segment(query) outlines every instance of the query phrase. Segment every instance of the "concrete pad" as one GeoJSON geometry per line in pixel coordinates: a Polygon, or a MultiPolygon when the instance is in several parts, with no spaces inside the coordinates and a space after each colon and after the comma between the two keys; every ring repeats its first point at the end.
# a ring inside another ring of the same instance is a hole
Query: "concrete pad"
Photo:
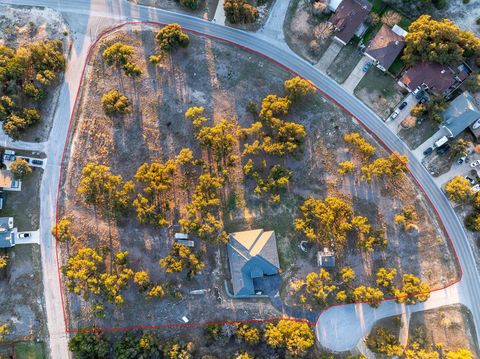
{"type": "Polygon", "coordinates": [[[389,116],[386,121],[386,125],[391,129],[393,133],[397,134],[401,129],[401,123],[410,113],[412,109],[418,102],[416,98],[410,92],[405,98],[400,101],[396,108],[403,102],[407,102],[407,106],[404,109],[400,110],[400,114],[396,118],[392,120],[389,116]]]}
{"type": "Polygon", "coordinates": [[[25,244],[40,244],[40,235],[38,229],[37,231],[25,232],[19,232],[16,239],[15,238],[15,243],[16,245],[25,244]],[[22,233],[30,233],[30,237],[28,238],[20,238],[18,235],[22,233]]]}
{"type": "Polygon", "coordinates": [[[322,56],[319,61],[314,67],[323,72],[326,72],[331,63],[332,63],[343,47],[342,45],[335,41],[332,41],[332,42],[322,56]]]}
{"type": "Polygon", "coordinates": [[[345,81],[342,85],[343,88],[349,92],[352,93],[357,86],[361,80],[366,74],[367,73],[363,71],[363,67],[370,61],[372,60],[365,56],[357,63],[357,64],[353,70],[345,81]]]}
{"type": "Polygon", "coordinates": [[[399,304],[393,300],[385,301],[377,308],[373,308],[366,304],[357,304],[343,305],[331,307],[322,313],[319,318],[316,325],[316,335],[321,345],[331,350],[339,352],[351,350],[357,346],[358,342],[368,335],[376,321],[388,317],[405,313],[412,313],[440,307],[446,305],[462,303],[460,293],[462,290],[459,284],[455,284],[445,289],[430,293],[430,297],[426,302],[413,305],[399,304]]]}

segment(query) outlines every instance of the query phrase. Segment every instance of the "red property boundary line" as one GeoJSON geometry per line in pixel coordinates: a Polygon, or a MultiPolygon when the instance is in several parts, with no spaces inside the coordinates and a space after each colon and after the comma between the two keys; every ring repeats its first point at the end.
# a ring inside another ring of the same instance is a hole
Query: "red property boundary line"
{"type": "MultiPolygon", "coordinates": [[[[256,323],[275,322],[281,320],[289,320],[297,322],[302,322],[314,327],[320,318],[323,312],[334,307],[358,304],[369,304],[395,300],[396,298],[392,297],[388,297],[378,301],[347,303],[336,303],[320,311],[314,324],[306,319],[290,318],[277,318],[263,319],[212,321],[192,323],[175,323],[159,325],[142,325],[123,327],[100,328],[96,327],[93,329],[70,329],[68,325],[68,314],[65,305],[65,301],[61,276],[58,248],[58,240],[55,245],[57,269],[65,328],[66,333],[76,333],[106,331],[123,331],[145,329],[160,329],[176,327],[195,327],[213,324],[256,323]]],[[[89,47],[86,59],[83,66],[81,77],[69,121],[68,129],[61,160],[59,181],[57,190],[56,209],[55,217],[58,224],[59,216],[59,207],[61,186],[64,168],[64,163],[67,153],[68,145],[70,141],[72,124],[85,76],[86,69],[91,57],[93,50],[101,39],[121,28],[133,25],[165,26],[168,24],[152,21],[127,21],[103,31],[89,47]]],[[[410,176],[421,190],[435,213],[447,238],[450,245],[453,250],[459,273],[458,279],[453,282],[442,287],[432,289],[428,292],[419,293],[418,295],[430,293],[443,290],[461,281],[463,273],[455,247],[442,219],[432,201],[423,187],[408,167],[390,147],[381,139],[365,124],[336,100],[318,87],[313,82],[309,81],[321,94],[339,107],[350,116],[356,119],[368,133],[369,133],[389,152],[394,155],[402,162],[410,176]]],[[[191,29],[183,28],[184,31],[234,45],[254,54],[262,57],[296,76],[302,77],[296,72],[285,65],[264,54],[245,46],[223,38],[191,29]]]]}

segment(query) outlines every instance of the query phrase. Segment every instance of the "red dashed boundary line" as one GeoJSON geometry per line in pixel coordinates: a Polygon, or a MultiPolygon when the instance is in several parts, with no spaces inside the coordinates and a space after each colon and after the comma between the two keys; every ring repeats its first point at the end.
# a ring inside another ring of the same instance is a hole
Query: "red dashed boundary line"
{"type": "MultiPolygon", "coordinates": [[[[100,328],[96,327],[93,329],[71,329],[68,325],[68,314],[66,308],[60,268],[58,245],[58,241],[56,241],[56,258],[61,300],[66,333],[75,333],[101,331],[123,331],[145,329],[161,329],[177,327],[195,327],[213,324],[254,323],[259,323],[274,322],[286,319],[294,321],[307,323],[311,327],[315,326],[323,312],[333,307],[357,304],[365,304],[378,303],[397,299],[393,297],[385,298],[379,301],[371,302],[339,303],[334,304],[322,310],[319,314],[315,323],[309,321],[304,319],[292,318],[280,318],[262,319],[213,321],[190,323],[177,323],[158,325],[142,325],[123,327],[100,328]]],[[[164,26],[168,24],[152,21],[128,21],[103,31],[89,47],[86,59],[83,67],[80,81],[75,98],[73,109],[70,116],[68,129],[61,160],[60,173],[59,181],[57,190],[56,211],[56,222],[58,224],[60,195],[64,166],[64,162],[66,157],[71,134],[71,130],[73,119],[81,91],[81,87],[83,83],[87,66],[91,58],[93,50],[101,39],[106,36],[125,26],[136,25],[164,26]]],[[[433,289],[428,292],[420,293],[425,294],[443,290],[457,283],[461,280],[463,274],[456,250],[449,234],[436,208],[423,187],[404,162],[402,162],[410,175],[421,190],[433,209],[437,217],[454,253],[459,272],[459,276],[457,280],[443,287],[433,289]]],[[[302,77],[290,68],[266,55],[250,48],[236,43],[230,40],[193,30],[184,28],[184,31],[228,43],[234,45],[268,60],[296,76],[302,77]]],[[[339,107],[349,115],[357,120],[367,132],[369,132],[385,149],[399,158],[395,152],[365,124],[332,97],[312,83],[321,94],[339,107]]]]}

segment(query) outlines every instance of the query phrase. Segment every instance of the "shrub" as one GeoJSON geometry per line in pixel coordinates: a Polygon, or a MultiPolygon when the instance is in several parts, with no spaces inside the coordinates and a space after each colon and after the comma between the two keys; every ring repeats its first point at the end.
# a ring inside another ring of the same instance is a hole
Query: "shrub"
{"type": "Polygon", "coordinates": [[[127,97],[123,95],[116,89],[113,89],[103,95],[101,100],[102,106],[106,114],[112,116],[116,114],[125,114],[130,112],[130,102],[127,97]]]}
{"type": "Polygon", "coordinates": [[[161,49],[165,51],[171,51],[179,47],[183,47],[184,48],[188,47],[189,43],[189,36],[183,32],[181,26],[178,24],[171,24],[162,28],[157,34],[156,38],[158,42],[161,49]]]}

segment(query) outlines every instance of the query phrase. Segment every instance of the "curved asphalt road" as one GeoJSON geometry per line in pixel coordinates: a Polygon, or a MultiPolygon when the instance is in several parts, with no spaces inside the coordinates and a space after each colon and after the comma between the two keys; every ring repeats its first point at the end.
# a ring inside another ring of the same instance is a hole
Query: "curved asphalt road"
{"type": "Polygon", "coordinates": [[[58,283],[52,283],[52,269],[56,269],[56,263],[52,262],[54,245],[49,230],[55,219],[55,200],[59,177],[58,172],[64,141],[67,137],[67,121],[72,111],[78,85],[80,81],[82,65],[86,58],[91,39],[97,36],[102,29],[124,21],[153,21],[163,23],[178,23],[187,29],[230,41],[269,57],[281,65],[287,67],[303,77],[310,80],[325,94],[367,126],[373,134],[391,150],[407,154],[410,160],[409,169],[429,198],[440,217],[455,247],[463,273],[462,281],[455,287],[461,302],[469,307],[472,312],[476,327],[480,329],[480,311],[475,301],[480,297],[480,281],[473,254],[462,225],[442,191],[437,187],[427,171],[410,152],[406,145],[390,131],[381,119],[354,96],[348,93],[334,81],[288,49],[285,44],[266,37],[261,34],[249,33],[215,24],[192,16],[132,4],[124,0],[3,0],[4,3],[51,7],[62,12],[76,37],[61,94],[50,139],[45,149],[49,158],[50,170],[47,168],[42,185],[42,203],[47,200],[47,204],[42,204],[42,219],[41,223],[42,251],[48,250],[48,255],[42,255],[48,324],[51,343],[51,354],[53,358],[66,358],[66,337],[59,332],[61,326],[65,330],[59,307],[61,304],[58,290],[58,283]],[[49,273],[49,278],[45,278],[46,273],[49,273]]]}

